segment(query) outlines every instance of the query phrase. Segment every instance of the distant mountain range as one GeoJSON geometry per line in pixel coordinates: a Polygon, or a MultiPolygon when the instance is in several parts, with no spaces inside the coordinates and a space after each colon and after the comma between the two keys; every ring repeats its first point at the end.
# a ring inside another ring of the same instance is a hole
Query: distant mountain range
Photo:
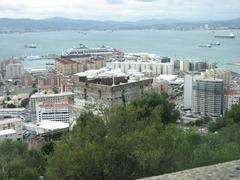
{"type": "Polygon", "coordinates": [[[52,18],[40,20],[26,19],[18,19],[0,18],[0,32],[16,32],[47,31],[70,30],[108,30],[139,29],[170,29],[191,30],[198,29],[206,27],[203,25],[208,24],[211,29],[222,29],[226,28],[233,29],[240,28],[240,18],[236,19],[221,21],[207,21],[187,22],[171,19],[157,20],[159,19],[146,20],[130,22],[131,21],[107,21],[85,20],[79,20],[63,18],[57,18],[52,18]]]}

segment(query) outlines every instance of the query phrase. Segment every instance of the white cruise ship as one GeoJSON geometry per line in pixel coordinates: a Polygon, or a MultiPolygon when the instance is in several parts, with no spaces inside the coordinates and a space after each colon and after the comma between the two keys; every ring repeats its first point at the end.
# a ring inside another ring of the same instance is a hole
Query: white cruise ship
{"type": "Polygon", "coordinates": [[[104,46],[99,47],[95,48],[89,48],[86,46],[82,44],[80,44],[80,46],[76,48],[73,48],[69,49],[60,56],[63,58],[78,58],[82,57],[97,56],[106,56],[114,54],[114,53],[116,50],[112,48],[104,46]]]}

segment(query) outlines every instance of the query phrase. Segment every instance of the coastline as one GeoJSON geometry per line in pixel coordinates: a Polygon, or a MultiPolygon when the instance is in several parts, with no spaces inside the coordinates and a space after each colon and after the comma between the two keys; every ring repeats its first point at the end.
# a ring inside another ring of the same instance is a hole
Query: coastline
{"type": "Polygon", "coordinates": [[[18,34],[35,33],[39,33],[56,32],[80,32],[78,33],[85,32],[103,32],[110,31],[108,32],[121,31],[180,31],[178,32],[185,31],[183,32],[192,31],[210,32],[213,31],[239,31],[240,33],[240,28],[236,28],[222,29],[219,28],[215,29],[169,29],[161,28],[163,29],[155,28],[135,28],[137,29],[131,28],[123,28],[121,29],[72,29],[52,30],[39,30],[41,29],[32,30],[26,31],[28,30],[22,31],[18,30],[14,31],[11,30],[7,31],[1,31],[0,29],[0,35],[14,34],[18,34]]]}

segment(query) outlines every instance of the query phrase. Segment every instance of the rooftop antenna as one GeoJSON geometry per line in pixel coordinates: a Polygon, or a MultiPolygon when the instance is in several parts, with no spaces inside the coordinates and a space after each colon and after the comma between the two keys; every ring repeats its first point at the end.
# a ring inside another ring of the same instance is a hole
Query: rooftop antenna
{"type": "Polygon", "coordinates": [[[206,68],[210,69],[210,68],[207,64],[207,58],[205,56],[205,68],[208,69],[206,68]]]}

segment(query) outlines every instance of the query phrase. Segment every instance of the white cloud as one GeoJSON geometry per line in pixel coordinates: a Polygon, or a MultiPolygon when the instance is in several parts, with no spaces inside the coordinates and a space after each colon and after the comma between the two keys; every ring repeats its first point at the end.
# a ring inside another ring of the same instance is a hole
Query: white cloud
{"type": "Polygon", "coordinates": [[[41,18],[54,17],[58,16],[79,19],[113,20],[130,20],[145,19],[160,18],[183,19],[191,20],[192,19],[225,19],[234,18],[238,16],[240,8],[240,0],[219,0],[215,1],[203,0],[0,0],[0,17],[21,18],[34,18],[38,19],[41,18]]]}

